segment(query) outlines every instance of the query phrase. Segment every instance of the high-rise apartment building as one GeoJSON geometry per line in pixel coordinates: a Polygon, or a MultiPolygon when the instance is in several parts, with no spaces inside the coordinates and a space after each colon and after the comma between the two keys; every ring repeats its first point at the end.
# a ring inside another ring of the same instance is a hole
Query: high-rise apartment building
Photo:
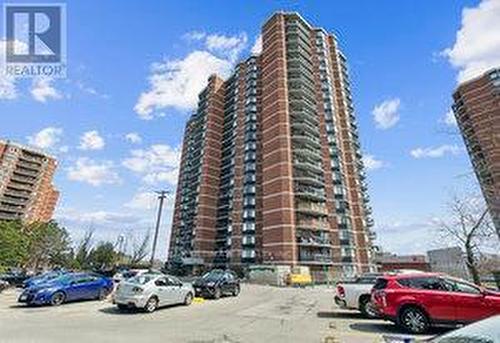
{"type": "Polygon", "coordinates": [[[351,275],[358,272],[373,270],[372,254],[374,233],[370,229],[373,225],[353,103],[346,59],[338,46],[335,36],[320,28],[313,27],[298,14],[281,12],[273,15],[264,25],[262,31],[263,51],[239,63],[226,81],[215,75],[211,76],[205,89],[200,93],[198,107],[186,125],[169,252],[169,261],[182,261],[187,265],[229,266],[233,268],[253,264],[308,265],[317,279],[321,275],[351,275]]]}
{"type": "Polygon", "coordinates": [[[500,238],[500,69],[496,68],[488,71],[476,78],[461,84],[453,94],[454,103],[453,109],[473,166],[498,234],[500,238]]]}
{"type": "Polygon", "coordinates": [[[19,219],[29,222],[39,221],[44,222],[51,220],[60,193],[55,189],[52,183],[52,179],[56,168],[56,162],[54,158],[47,155],[40,151],[7,141],[0,140],[0,220],[12,220],[19,219]]]}

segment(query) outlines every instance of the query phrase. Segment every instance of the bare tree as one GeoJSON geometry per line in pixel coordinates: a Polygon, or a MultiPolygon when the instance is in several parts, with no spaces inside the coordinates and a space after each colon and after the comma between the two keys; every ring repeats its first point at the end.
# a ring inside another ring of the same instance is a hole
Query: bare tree
{"type": "Polygon", "coordinates": [[[461,197],[454,195],[448,205],[449,211],[449,220],[439,222],[439,228],[442,238],[460,246],[464,250],[466,263],[467,268],[475,284],[480,285],[479,265],[482,253],[482,249],[486,246],[488,241],[495,235],[495,231],[491,222],[486,205],[477,197],[469,196],[461,197]]]}
{"type": "Polygon", "coordinates": [[[93,229],[89,229],[84,236],[78,245],[75,256],[75,262],[77,268],[87,268],[90,263],[90,256],[92,249],[92,242],[94,233],[93,229]]]}
{"type": "Polygon", "coordinates": [[[130,263],[132,265],[140,263],[149,253],[150,232],[148,231],[144,236],[142,240],[138,245],[134,241],[132,254],[131,256],[130,263]]]}

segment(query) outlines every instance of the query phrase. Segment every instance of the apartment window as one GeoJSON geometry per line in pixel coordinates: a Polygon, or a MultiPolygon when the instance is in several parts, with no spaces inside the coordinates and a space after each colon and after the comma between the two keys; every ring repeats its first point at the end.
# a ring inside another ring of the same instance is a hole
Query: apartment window
{"type": "Polygon", "coordinates": [[[251,222],[247,222],[243,224],[243,232],[246,232],[255,231],[255,223],[251,222]]]}
{"type": "Polygon", "coordinates": [[[350,248],[341,248],[341,257],[354,257],[355,253],[354,254],[354,249],[350,248]]]}
{"type": "Polygon", "coordinates": [[[245,172],[251,171],[255,171],[256,169],[256,164],[254,163],[249,163],[245,165],[245,172]]]}
{"type": "Polygon", "coordinates": [[[242,243],[245,244],[255,244],[255,236],[243,236],[242,243]]]}
{"type": "Polygon", "coordinates": [[[248,209],[243,212],[243,218],[246,219],[255,219],[255,210],[252,209],[248,209]]]}
{"type": "Polygon", "coordinates": [[[254,174],[246,174],[245,177],[245,183],[254,183],[256,180],[256,175],[254,174]]]}
{"type": "Polygon", "coordinates": [[[255,258],[255,250],[251,249],[246,249],[242,250],[242,258],[255,258]]]}
{"type": "Polygon", "coordinates": [[[245,197],[244,200],[244,206],[254,206],[256,203],[255,198],[253,197],[245,197]]]}

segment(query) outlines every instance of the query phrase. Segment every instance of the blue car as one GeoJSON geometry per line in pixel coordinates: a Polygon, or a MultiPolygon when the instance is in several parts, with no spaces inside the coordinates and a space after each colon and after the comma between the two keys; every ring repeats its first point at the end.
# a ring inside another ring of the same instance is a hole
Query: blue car
{"type": "Polygon", "coordinates": [[[111,279],[92,273],[68,273],[58,278],[52,279],[45,283],[40,284],[27,288],[19,297],[18,302],[30,305],[42,305],[49,304],[55,306],[68,302],[80,300],[97,299],[102,300],[113,290],[113,284],[111,279]]]}
{"type": "Polygon", "coordinates": [[[28,278],[23,283],[23,288],[27,288],[46,283],[56,279],[66,274],[68,274],[69,273],[64,270],[59,270],[55,271],[52,271],[48,272],[28,278]]]}

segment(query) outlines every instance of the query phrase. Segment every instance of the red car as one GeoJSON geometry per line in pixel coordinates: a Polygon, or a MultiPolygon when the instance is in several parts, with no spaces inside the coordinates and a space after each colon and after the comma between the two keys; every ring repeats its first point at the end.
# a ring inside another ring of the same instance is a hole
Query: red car
{"type": "Polygon", "coordinates": [[[424,333],[430,326],[438,324],[459,324],[472,322],[500,313],[500,293],[482,288],[460,279],[453,278],[446,275],[434,273],[417,273],[413,274],[385,275],[377,280],[372,290],[371,299],[376,310],[382,318],[393,322],[412,333],[424,333]]]}

